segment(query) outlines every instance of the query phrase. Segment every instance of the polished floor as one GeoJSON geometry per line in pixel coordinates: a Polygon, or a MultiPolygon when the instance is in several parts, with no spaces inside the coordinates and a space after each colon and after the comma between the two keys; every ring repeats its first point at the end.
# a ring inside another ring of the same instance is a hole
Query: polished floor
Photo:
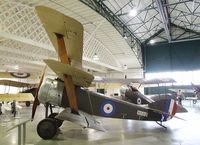
{"type": "MultiPolygon", "coordinates": [[[[189,113],[179,114],[176,115],[188,121],[183,121],[175,118],[165,123],[166,129],[159,126],[154,122],[137,121],[127,120],[111,119],[99,118],[107,132],[102,132],[91,129],[83,129],[77,125],[70,122],[64,122],[58,135],[52,140],[42,140],[37,134],[36,129],[37,123],[43,118],[44,110],[42,105],[37,111],[37,116],[33,122],[27,123],[27,133],[26,144],[31,145],[85,145],[83,144],[92,145],[200,145],[200,102],[196,104],[193,104],[188,101],[182,103],[188,109],[189,113]]],[[[17,145],[17,129],[7,132],[5,130],[5,126],[13,125],[11,120],[9,124],[4,122],[5,116],[0,116],[1,125],[0,126],[0,135],[1,139],[0,141],[0,145],[17,145]]],[[[31,108],[24,107],[21,111],[21,117],[30,117],[31,112],[31,108]]]]}

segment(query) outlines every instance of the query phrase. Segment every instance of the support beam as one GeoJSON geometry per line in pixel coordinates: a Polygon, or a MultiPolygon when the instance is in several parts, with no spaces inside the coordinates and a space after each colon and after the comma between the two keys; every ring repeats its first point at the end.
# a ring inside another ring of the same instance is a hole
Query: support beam
{"type": "Polygon", "coordinates": [[[168,16],[166,12],[166,8],[165,6],[165,10],[162,4],[162,1],[160,0],[156,0],[156,3],[158,10],[159,13],[163,24],[163,27],[165,31],[165,33],[169,43],[171,42],[171,38],[170,34],[169,25],[168,16]]]}
{"type": "Polygon", "coordinates": [[[99,65],[104,67],[108,67],[107,68],[115,70],[119,72],[123,72],[121,71],[123,70],[117,67],[112,66],[107,64],[105,64],[101,62],[93,60],[89,58],[83,57],[83,60],[86,61],[99,65]]]}
{"type": "Polygon", "coordinates": [[[30,39],[19,36],[5,32],[0,31],[0,37],[3,37],[4,38],[13,40],[21,42],[27,44],[35,46],[42,48],[44,48],[48,50],[54,50],[53,46],[48,45],[38,42],[36,42],[30,39]]]}
{"type": "MultiPolygon", "coordinates": [[[[134,34],[129,27],[127,27],[123,21],[114,13],[102,2],[104,1],[98,0],[78,0],[80,1],[91,8],[97,12],[110,22],[121,35],[123,37],[125,33],[127,37],[127,42],[130,47],[130,48],[134,48],[136,46],[134,46],[135,44],[131,42],[137,41],[135,42],[140,46],[141,46],[141,42],[134,34]]],[[[132,49],[136,56],[138,60],[142,67],[142,55],[136,53],[134,49],[132,49]]],[[[138,48],[136,49],[140,49],[142,48],[138,48]]]]}
{"type": "Polygon", "coordinates": [[[83,65],[83,68],[95,71],[102,73],[107,73],[107,71],[105,70],[100,69],[92,67],[85,65],[83,65]]]}
{"type": "Polygon", "coordinates": [[[173,23],[171,23],[171,26],[179,28],[187,32],[192,33],[193,33],[200,36],[200,32],[197,32],[192,30],[185,27],[180,26],[173,23]]]}
{"type": "Polygon", "coordinates": [[[191,41],[200,40],[200,37],[196,37],[198,38],[188,38],[190,39],[186,38],[188,39],[184,39],[174,40],[170,42],[172,43],[183,42],[187,41],[191,41]]]}
{"type": "MultiPolygon", "coordinates": [[[[148,5],[148,6],[144,8],[139,10],[138,13],[139,14],[142,12],[157,9],[155,8],[159,8],[158,7],[154,5],[154,1],[152,1],[152,3],[148,5]]],[[[167,4],[163,4],[163,7],[168,7],[180,4],[185,3],[187,3],[192,1],[195,2],[192,0],[180,0],[178,1],[177,1],[173,3],[167,4]]],[[[121,16],[128,15],[128,12],[120,13],[118,12],[121,11],[122,11],[123,7],[121,9],[116,12],[120,14],[117,14],[117,16],[121,16]]]]}
{"type": "Polygon", "coordinates": [[[147,39],[146,39],[144,43],[146,44],[151,40],[160,34],[165,30],[163,28],[161,29],[154,34],[152,36],[147,39]]]}
{"type": "MultiPolygon", "coordinates": [[[[2,32],[0,32],[0,37],[5,38],[4,41],[7,39],[8,39],[24,43],[30,45],[45,49],[49,50],[54,51],[54,50],[53,46],[48,45],[33,41],[34,40],[29,39],[19,36],[5,32],[0,31],[2,32]]],[[[110,69],[115,69],[113,70],[119,71],[121,72],[122,70],[120,68],[116,67],[100,62],[93,61],[93,60],[87,57],[84,57],[83,55],[83,60],[86,61],[92,62],[92,63],[106,67],[110,69]]],[[[6,49],[7,52],[21,53],[20,52],[16,52],[18,51],[11,48],[6,49]]],[[[40,58],[44,55],[38,54],[37,55],[37,57],[40,58]]],[[[0,50],[4,51],[3,47],[0,46],[0,50]]],[[[37,54],[32,54],[31,56],[36,57],[35,55],[36,55],[37,54]]],[[[27,55],[27,52],[23,52],[23,54],[27,55]]],[[[23,59],[22,57],[21,59],[23,59]]]]}

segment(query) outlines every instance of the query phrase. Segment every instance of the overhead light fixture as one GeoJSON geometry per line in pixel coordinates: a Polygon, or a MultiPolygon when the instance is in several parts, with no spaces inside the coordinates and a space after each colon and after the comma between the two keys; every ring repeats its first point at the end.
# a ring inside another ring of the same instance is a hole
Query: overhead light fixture
{"type": "Polygon", "coordinates": [[[98,55],[95,53],[93,57],[93,60],[98,61],[99,59],[98,55]]]}
{"type": "Polygon", "coordinates": [[[137,9],[135,8],[131,9],[129,12],[129,16],[134,17],[137,15],[137,9]]]}
{"type": "Polygon", "coordinates": [[[152,39],[151,41],[150,39],[150,44],[154,44],[155,42],[156,41],[152,39]]]}

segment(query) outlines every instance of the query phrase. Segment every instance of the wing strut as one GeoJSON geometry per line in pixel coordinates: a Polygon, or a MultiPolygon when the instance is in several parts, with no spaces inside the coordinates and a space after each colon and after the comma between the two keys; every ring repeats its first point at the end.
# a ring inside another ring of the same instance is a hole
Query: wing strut
{"type": "MultiPolygon", "coordinates": [[[[65,75],[65,73],[63,77],[64,79],[64,84],[66,89],[67,95],[66,99],[68,99],[70,108],[71,108],[71,112],[75,114],[79,114],[78,112],[77,97],[76,99],[75,89],[74,85],[72,81],[72,77],[69,75],[65,75]]],[[[60,34],[56,33],[55,34],[57,38],[58,48],[58,54],[62,63],[66,64],[70,64],[70,61],[68,57],[66,49],[64,40],[64,36],[60,34]]]]}

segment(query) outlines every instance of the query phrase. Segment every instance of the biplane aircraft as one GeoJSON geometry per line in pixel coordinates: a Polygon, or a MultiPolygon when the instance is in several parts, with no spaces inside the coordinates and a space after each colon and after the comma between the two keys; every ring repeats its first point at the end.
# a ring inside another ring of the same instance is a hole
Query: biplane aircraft
{"type": "MultiPolygon", "coordinates": [[[[30,106],[30,102],[34,100],[33,94],[26,92],[28,93],[24,93],[10,94],[8,93],[0,94],[0,114],[2,114],[2,107],[4,102],[11,102],[11,104],[10,108],[6,107],[7,109],[5,110],[10,110],[14,115],[15,118],[16,112],[16,102],[25,102],[26,106],[30,106]]],[[[22,82],[15,81],[11,80],[0,80],[0,85],[5,86],[21,88],[26,88],[24,87],[28,88],[37,87],[37,84],[33,84],[22,82]]]]}
{"type": "Polygon", "coordinates": [[[88,87],[94,79],[93,75],[83,71],[82,68],[83,39],[83,28],[82,24],[74,19],[48,7],[41,6],[37,6],[36,11],[52,43],[59,57],[60,61],[52,60],[43,60],[58,76],[58,79],[53,80],[48,78],[42,85],[44,74],[43,74],[34,100],[32,111],[32,120],[34,117],[38,102],[45,104],[52,110],[51,105],[56,105],[65,108],[61,113],[56,114],[51,111],[51,113],[48,117],[48,107],[46,107],[46,118],[40,121],[37,127],[37,132],[40,137],[44,139],[50,139],[54,137],[58,129],[62,125],[62,121],[67,120],[78,124],[84,127],[100,130],[105,130],[95,118],[95,116],[103,117],[138,120],[163,122],[175,117],[177,107],[176,102],[172,99],[165,99],[150,103],[145,106],[143,106],[112,98],[101,95],[83,88],[84,87],[88,87]]]}
{"type": "MultiPolygon", "coordinates": [[[[122,100],[127,101],[131,103],[132,103],[136,104],[141,105],[149,104],[160,100],[167,99],[173,99],[174,101],[177,99],[173,98],[170,94],[164,94],[154,95],[150,97],[148,97],[139,92],[138,89],[130,85],[127,85],[127,86],[120,90],[121,94],[122,100]]],[[[177,104],[177,109],[176,113],[182,113],[189,112],[181,105],[177,104]]]]}

